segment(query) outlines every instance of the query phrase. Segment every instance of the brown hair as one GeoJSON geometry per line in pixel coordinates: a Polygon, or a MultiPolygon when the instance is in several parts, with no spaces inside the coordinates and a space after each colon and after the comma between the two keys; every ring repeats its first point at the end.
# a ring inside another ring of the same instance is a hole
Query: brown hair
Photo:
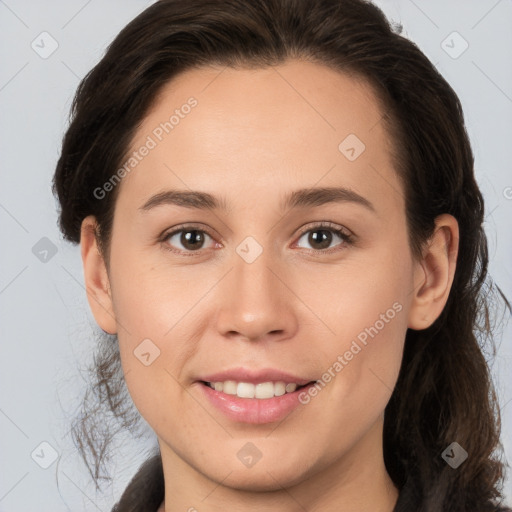
{"type": "MultiPolygon", "coordinates": [[[[99,238],[107,260],[113,214],[118,186],[104,199],[95,198],[93,191],[109,180],[122,163],[134,134],[162,86],[185,70],[204,65],[263,68],[294,57],[320,63],[342,72],[362,78],[372,85],[381,103],[384,121],[394,142],[394,166],[404,185],[409,239],[415,257],[433,232],[435,217],[448,212],[459,221],[460,245],[454,281],[446,307],[432,326],[424,330],[407,332],[400,376],[385,412],[384,454],[387,470],[399,490],[407,483],[411,496],[410,510],[429,511],[493,510],[499,499],[503,468],[495,453],[499,445],[499,412],[484,352],[484,345],[493,351],[491,301],[499,294],[510,309],[500,290],[487,278],[488,252],[483,226],[485,204],[474,177],[474,159],[465,126],[461,104],[455,92],[416,45],[399,34],[375,5],[363,0],[159,0],[121,30],[98,65],[81,81],[72,106],[72,121],[63,140],[62,153],[55,172],[54,189],[61,204],[60,225],[66,239],[79,243],[81,221],[88,215],[95,215],[99,224],[99,238]],[[444,449],[456,440],[470,455],[455,471],[440,457],[444,449]]],[[[117,349],[107,342],[100,346],[94,369],[97,376],[93,385],[97,413],[104,404],[127,426],[135,424],[124,408],[122,377],[117,349]]],[[[107,449],[94,449],[95,444],[108,443],[108,431],[96,442],[90,411],[84,410],[74,427],[75,439],[96,481],[107,449]]],[[[126,498],[144,485],[145,473],[139,473],[131,483],[118,510],[130,510],[126,498]]],[[[161,461],[154,459],[154,474],[161,475],[161,461]]]]}

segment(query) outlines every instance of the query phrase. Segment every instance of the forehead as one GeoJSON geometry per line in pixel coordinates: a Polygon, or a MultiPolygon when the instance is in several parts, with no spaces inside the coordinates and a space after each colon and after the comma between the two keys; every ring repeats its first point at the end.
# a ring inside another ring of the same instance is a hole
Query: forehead
{"type": "Polygon", "coordinates": [[[151,147],[123,179],[122,188],[127,188],[127,193],[142,198],[165,188],[186,188],[209,191],[228,189],[242,191],[250,187],[255,191],[272,181],[276,188],[290,188],[294,182],[302,186],[313,186],[320,181],[322,186],[343,185],[375,194],[383,189],[399,189],[400,185],[393,169],[391,156],[392,146],[383,118],[383,110],[371,86],[361,78],[333,70],[320,64],[301,61],[290,61],[278,66],[257,69],[218,67],[203,67],[183,72],[163,87],[136,133],[128,154],[146,146],[151,147]]]}

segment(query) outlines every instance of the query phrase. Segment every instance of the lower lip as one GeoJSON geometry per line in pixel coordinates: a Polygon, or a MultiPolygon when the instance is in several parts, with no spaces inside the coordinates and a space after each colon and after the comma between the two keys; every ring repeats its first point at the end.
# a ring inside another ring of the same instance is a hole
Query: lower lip
{"type": "Polygon", "coordinates": [[[291,393],[287,393],[281,396],[265,399],[257,399],[241,398],[236,395],[230,395],[213,389],[209,386],[202,383],[199,384],[207,398],[214,406],[229,418],[234,421],[253,424],[263,424],[281,421],[301,404],[298,398],[300,393],[306,391],[313,383],[303,387],[291,393]]]}

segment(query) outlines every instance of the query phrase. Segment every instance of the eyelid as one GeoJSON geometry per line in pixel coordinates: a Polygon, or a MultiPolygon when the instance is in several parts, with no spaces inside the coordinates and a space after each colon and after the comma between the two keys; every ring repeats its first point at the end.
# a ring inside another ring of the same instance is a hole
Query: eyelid
{"type": "Polygon", "coordinates": [[[328,221],[316,221],[318,222],[313,222],[305,226],[300,229],[299,236],[301,236],[305,233],[314,229],[319,229],[323,228],[327,230],[339,231],[348,237],[354,237],[355,235],[349,230],[342,225],[338,225],[332,222],[328,221]]]}
{"type": "Polygon", "coordinates": [[[163,231],[159,238],[166,238],[171,235],[177,232],[185,230],[191,230],[203,231],[210,235],[213,238],[212,230],[208,227],[199,223],[198,224],[191,222],[193,223],[186,223],[180,224],[171,228],[169,228],[163,231]]]}

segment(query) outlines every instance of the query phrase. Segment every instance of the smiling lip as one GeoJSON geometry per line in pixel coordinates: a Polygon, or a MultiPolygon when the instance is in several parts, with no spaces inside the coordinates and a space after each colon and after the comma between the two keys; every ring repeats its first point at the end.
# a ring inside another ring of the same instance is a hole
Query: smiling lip
{"type": "Polygon", "coordinates": [[[314,381],[276,370],[268,369],[255,371],[242,368],[238,368],[213,374],[202,376],[196,381],[205,397],[212,405],[230,419],[236,422],[255,424],[263,424],[281,421],[296,408],[300,405],[298,398],[299,394],[309,385],[313,385],[314,381]],[[241,398],[236,395],[227,394],[213,389],[205,383],[212,382],[223,382],[230,381],[258,384],[268,382],[296,383],[298,387],[296,391],[279,396],[264,399],[252,398],[241,398]]]}
{"type": "Polygon", "coordinates": [[[302,386],[312,381],[312,379],[305,379],[282,371],[270,369],[264,369],[256,371],[243,368],[237,368],[213,374],[202,376],[196,380],[200,381],[209,382],[221,382],[229,380],[240,382],[244,382],[256,384],[266,382],[273,382],[282,381],[286,383],[295,383],[299,386],[302,386]]]}

